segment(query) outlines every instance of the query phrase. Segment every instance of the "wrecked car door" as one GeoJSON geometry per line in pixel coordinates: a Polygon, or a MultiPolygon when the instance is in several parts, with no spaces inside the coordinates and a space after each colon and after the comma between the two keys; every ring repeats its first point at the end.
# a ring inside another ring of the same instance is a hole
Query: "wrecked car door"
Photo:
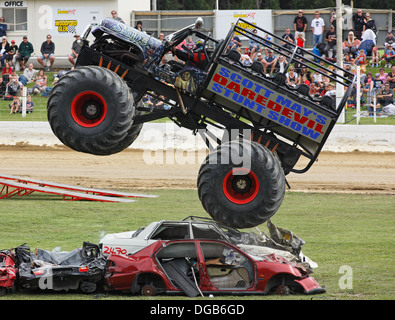
{"type": "Polygon", "coordinates": [[[249,259],[246,255],[223,243],[211,242],[200,242],[200,246],[202,253],[201,269],[203,268],[211,287],[214,287],[219,290],[229,290],[233,291],[246,290],[252,287],[255,282],[255,263],[249,259]]]}

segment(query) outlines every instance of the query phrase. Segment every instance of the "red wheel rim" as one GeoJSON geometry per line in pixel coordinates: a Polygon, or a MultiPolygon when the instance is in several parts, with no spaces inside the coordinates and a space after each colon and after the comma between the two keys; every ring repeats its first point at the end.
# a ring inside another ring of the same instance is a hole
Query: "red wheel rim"
{"type": "Polygon", "coordinates": [[[223,181],[223,191],[227,199],[236,204],[246,204],[254,200],[258,193],[259,189],[259,183],[256,175],[251,171],[244,168],[233,168],[225,177],[223,181]]]}
{"type": "Polygon", "coordinates": [[[105,101],[101,95],[95,92],[91,91],[84,91],[77,95],[73,100],[71,107],[71,114],[74,120],[80,125],[84,127],[94,127],[102,123],[106,116],[107,112],[107,105],[105,101]]]}

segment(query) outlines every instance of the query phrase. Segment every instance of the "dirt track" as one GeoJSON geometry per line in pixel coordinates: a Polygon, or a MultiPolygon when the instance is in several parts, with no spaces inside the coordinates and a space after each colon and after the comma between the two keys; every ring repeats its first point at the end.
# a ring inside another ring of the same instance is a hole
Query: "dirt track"
{"type": "MultiPolygon", "coordinates": [[[[64,148],[51,148],[24,146],[0,146],[0,174],[20,176],[87,187],[102,188],[109,188],[121,190],[128,190],[164,188],[196,188],[197,174],[202,160],[190,155],[187,159],[190,164],[180,164],[176,162],[168,164],[147,164],[147,159],[152,162],[155,155],[141,151],[126,150],[115,155],[103,157],[84,154],[64,148]]],[[[395,153],[367,153],[363,152],[341,153],[334,153],[322,152],[318,160],[306,174],[288,174],[287,179],[293,191],[346,192],[395,194],[395,153]]]]}

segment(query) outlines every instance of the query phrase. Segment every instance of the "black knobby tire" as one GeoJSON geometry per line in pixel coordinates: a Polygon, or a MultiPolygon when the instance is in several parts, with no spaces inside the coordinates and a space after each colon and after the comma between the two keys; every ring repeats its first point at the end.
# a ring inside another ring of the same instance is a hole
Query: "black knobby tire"
{"type": "Polygon", "coordinates": [[[85,66],[71,71],[62,77],[54,88],[48,100],[47,109],[48,120],[55,135],[67,146],[77,151],[98,155],[109,155],[120,151],[127,147],[126,143],[120,143],[129,135],[133,122],[135,111],[133,97],[126,83],[115,73],[107,69],[95,66],[85,66]]]}
{"type": "Polygon", "coordinates": [[[265,147],[258,143],[245,140],[237,140],[220,145],[217,149],[210,153],[200,168],[198,176],[198,194],[204,208],[215,220],[225,225],[236,228],[247,228],[256,226],[266,221],[277,212],[282,202],[285,192],[285,177],[281,165],[275,156],[265,147]]]}
{"type": "MultiPolygon", "coordinates": [[[[123,140],[119,142],[117,146],[114,146],[113,153],[115,153],[123,150],[131,145],[138,137],[142,129],[143,125],[143,123],[138,123],[140,124],[132,125],[130,128],[127,133],[127,134],[123,140]]],[[[139,111],[136,111],[135,115],[139,114],[139,111]]],[[[138,104],[142,104],[142,101],[139,101],[138,104]]]]}

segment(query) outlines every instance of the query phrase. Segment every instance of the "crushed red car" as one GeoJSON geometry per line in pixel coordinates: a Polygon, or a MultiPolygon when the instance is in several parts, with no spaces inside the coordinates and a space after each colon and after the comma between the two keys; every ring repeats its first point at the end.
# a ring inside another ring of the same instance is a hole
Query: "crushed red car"
{"type": "Polygon", "coordinates": [[[110,255],[107,260],[107,268],[105,276],[105,285],[107,290],[125,290],[135,294],[151,295],[164,294],[184,294],[191,297],[210,294],[269,294],[273,293],[282,294],[316,294],[326,292],[325,288],[320,286],[301,264],[289,261],[273,254],[262,257],[257,257],[244,252],[239,248],[229,243],[218,240],[175,240],[173,241],[158,241],[129,256],[119,255],[110,255]]]}
{"type": "Polygon", "coordinates": [[[15,255],[12,249],[8,250],[1,250],[0,253],[0,296],[4,295],[7,291],[14,291],[16,278],[17,278],[18,270],[15,265],[15,255]]]}

